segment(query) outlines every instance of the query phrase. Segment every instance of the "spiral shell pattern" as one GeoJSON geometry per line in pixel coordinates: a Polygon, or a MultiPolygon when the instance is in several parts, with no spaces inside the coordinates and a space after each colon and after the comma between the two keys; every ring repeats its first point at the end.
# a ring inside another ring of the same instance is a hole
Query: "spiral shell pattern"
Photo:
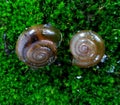
{"type": "Polygon", "coordinates": [[[16,48],[16,52],[20,60],[27,64],[29,66],[35,68],[39,68],[44,66],[49,65],[55,61],[57,57],[56,55],[57,51],[57,47],[58,47],[61,41],[61,34],[59,30],[54,28],[54,27],[47,25],[35,25],[37,26],[33,26],[29,28],[20,35],[17,41],[16,48]]]}
{"type": "Polygon", "coordinates": [[[56,57],[56,47],[53,42],[47,40],[43,40],[41,41],[39,43],[39,41],[33,44],[27,48],[27,47],[23,50],[23,54],[24,62],[32,67],[35,67],[36,68],[51,64],[52,63],[55,61],[56,57]]]}
{"type": "Polygon", "coordinates": [[[74,35],[72,39],[71,40],[70,45],[70,49],[73,56],[73,60],[72,63],[79,66],[84,68],[88,68],[95,65],[99,62],[100,62],[101,58],[103,57],[105,48],[104,47],[104,43],[101,37],[96,33],[92,31],[88,30],[84,30],[82,31],[81,31],[74,35]]]}

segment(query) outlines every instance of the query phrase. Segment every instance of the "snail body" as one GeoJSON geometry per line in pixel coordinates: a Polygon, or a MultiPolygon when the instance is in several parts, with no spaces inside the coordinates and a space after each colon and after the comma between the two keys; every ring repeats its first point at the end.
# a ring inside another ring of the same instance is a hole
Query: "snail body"
{"type": "Polygon", "coordinates": [[[105,51],[104,42],[102,38],[96,33],[90,30],[85,30],[81,31],[75,34],[71,40],[70,43],[70,50],[73,56],[73,60],[72,61],[73,65],[76,65],[82,68],[88,68],[97,64],[98,63],[99,63],[103,56],[105,51]]]}
{"type": "Polygon", "coordinates": [[[43,24],[45,25],[41,24],[43,25],[36,25],[29,28],[22,33],[19,37],[16,44],[16,51],[17,55],[21,61],[25,62],[28,66],[36,68],[42,67],[48,65],[52,63],[56,60],[57,56],[56,54],[57,52],[57,46],[58,48],[60,44],[62,39],[61,32],[59,30],[52,26],[48,24],[43,24]]]}

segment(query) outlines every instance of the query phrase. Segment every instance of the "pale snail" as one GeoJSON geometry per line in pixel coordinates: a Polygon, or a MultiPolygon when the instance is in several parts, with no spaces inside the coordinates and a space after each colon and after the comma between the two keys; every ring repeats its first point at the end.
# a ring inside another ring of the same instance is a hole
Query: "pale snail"
{"type": "Polygon", "coordinates": [[[19,37],[16,44],[16,53],[19,59],[29,66],[34,68],[38,68],[43,67],[47,65],[49,65],[55,61],[57,57],[57,49],[59,46],[62,40],[62,35],[60,31],[56,28],[52,26],[49,24],[40,24],[42,25],[37,25],[30,27],[23,32],[19,37]]]}
{"type": "Polygon", "coordinates": [[[73,56],[72,64],[75,65],[76,65],[82,68],[88,68],[93,66],[99,63],[101,60],[103,56],[105,51],[105,47],[104,42],[102,38],[97,33],[90,30],[83,30],[78,32],[73,36],[73,37],[70,42],[70,50],[73,56]]]}

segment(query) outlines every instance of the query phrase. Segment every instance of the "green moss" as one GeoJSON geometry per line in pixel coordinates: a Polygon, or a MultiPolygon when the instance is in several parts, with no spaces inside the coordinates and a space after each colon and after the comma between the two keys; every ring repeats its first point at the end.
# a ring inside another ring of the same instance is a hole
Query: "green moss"
{"type": "Polygon", "coordinates": [[[47,1],[39,0],[1,0],[0,3],[0,81],[0,105],[14,105],[12,104],[20,105],[75,105],[119,105],[120,103],[120,66],[120,46],[120,10],[119,12],[120,4],[119,0],[114,1],[108,0],[106,1],[102,0],[98,2],[91,0],[84,1],[82,0],[45,0],[47,1]],[[58,57],[57,61],[53,64],[37,70],[30,68],[20,61],[18,59],[15,53],[15,49],[16,41],[19,35],[27,28],[33,25],[38,24],[44,24],[46,23],[50,23],[54,26],[60,29],[63,34],[63,41],[61,45],[58,49],[58,57]],[[105,53],[108,58],[104,63],[99,63],[98,65],[88,69],[82,69],[78,67],[71,65],[71,61],[72,57],[70,53],[69,46],[69,42],[73,35],[79,30],[83,30],[86,29],[90,29],[96,32],[101,35],[105,42],[106,51],[105,53]],[[7,43],[8,52],[6,55],[4,44],[7,43]],[[7,36],[6,43],[3,38],[6,33],[7,36]]]}

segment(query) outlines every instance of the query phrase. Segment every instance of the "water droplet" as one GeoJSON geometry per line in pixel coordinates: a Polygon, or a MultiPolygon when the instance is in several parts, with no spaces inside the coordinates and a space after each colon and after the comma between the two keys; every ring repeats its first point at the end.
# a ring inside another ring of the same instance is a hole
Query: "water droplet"
{"type": "Polygon", "coordinates": [[[108,58],[107,55],[104,54],[104,55],[101,60],[102,63],[104,63],[107,59],[108,58]]]}
{"type": "Polygon", "coordinates": [[[109,73],[113,73],[115,69],[115,65],[114,67],[113,64],[107,72],[109,73]]]}
{"type": "Polygon", "coordinates": [[[83,77],[81,76],[76,76],[77,79],[81,79],[83,77]]]}
{"type": "Polygon", "coordinates": [[[97,69],[101,68],[97,65],[96,68],[97,69]]]}

